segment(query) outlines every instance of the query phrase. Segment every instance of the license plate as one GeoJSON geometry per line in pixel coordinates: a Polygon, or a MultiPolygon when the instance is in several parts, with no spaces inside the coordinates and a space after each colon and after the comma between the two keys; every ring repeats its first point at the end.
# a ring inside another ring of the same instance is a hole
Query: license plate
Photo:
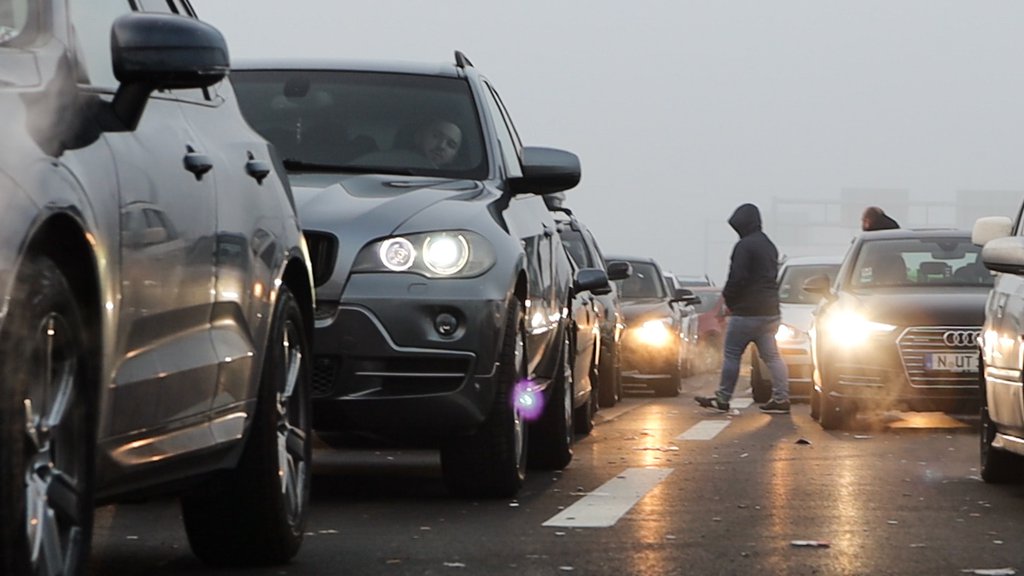
{"type": "Polygon", "coordinates": [[[925,355],[925,366],[927,370],[934,371],[957,372],[978,372],[978,353],[934,353],[925,355]]]}

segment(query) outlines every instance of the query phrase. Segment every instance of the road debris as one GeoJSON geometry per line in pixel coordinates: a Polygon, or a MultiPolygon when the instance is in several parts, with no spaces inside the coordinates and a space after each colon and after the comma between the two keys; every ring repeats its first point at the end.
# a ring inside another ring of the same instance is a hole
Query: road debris
{"type": "Polygon", "coordinates": [[[813,540],[794,540],[790,542],[790,546],[797,547],[829,548],[831,543],[827,541],[813,540]]]}
{"type": "Polygon", "coordinates": [[[1010,566],[1006,568],[986,569],[962,569],[960,572],[980,576],[1013,576],[1017,574],[1016,570],[1010,566]]]}
{"type": "Polygon", "coordinates": [[[795,441],[795,444],[802,445],[810,445],[813,443],[809,440],[804,438],[800,438],[795,441]]]}

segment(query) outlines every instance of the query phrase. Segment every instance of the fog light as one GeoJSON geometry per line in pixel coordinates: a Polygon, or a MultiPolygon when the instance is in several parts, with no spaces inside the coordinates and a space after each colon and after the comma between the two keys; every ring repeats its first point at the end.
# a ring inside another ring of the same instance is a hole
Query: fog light
{"type": "Polygon", "coordinates": [[[452,314],[446,313],[442,313],[437,316],[435,320],[435,328],[437,332],[443,336],[450,336],[454,334],[458,328],[458,321],[452,314]]]}

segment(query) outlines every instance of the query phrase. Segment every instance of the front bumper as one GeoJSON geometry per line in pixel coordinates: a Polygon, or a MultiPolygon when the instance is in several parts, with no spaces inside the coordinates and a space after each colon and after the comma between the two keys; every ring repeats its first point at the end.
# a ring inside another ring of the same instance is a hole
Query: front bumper
{"type": "Polygon", "coordinates": [[[977,358],[979,354],[978,349],[967,346],[948,346],[943,341],[943,334],[950,330],[971,330],[980,332],[980,327],[908,327],[893,334],[875,336],[859,346],[845,348],[828,344],[820,350],[822,377],[827,379],[821,390],[833,397],[858,404],[873,405],[880,408],[899,407],[911,410],[946,410],[964,403],[979,400],[977,358]],[[964,361],[958,366],[948,363],[942,368],[937,367],[939,360],[955,359],[964,361]],[[970,356],[976,357],[968,362],[970,356]]]}
{"type": "Polygon", "coordinates": [[[507,312],[507,293],[502,290],[488,294],[478,279],[440,282],[402,279],[405,275],[354,275],[339,306],[325,319],[322,306],[314,337],[313,404],[313,428],[324,431],[366,431],[395,436],[448,436],[470,433],[486,418],[494,402],[496,363],[507,312]],[[438,317],[444,313],[458,320],[458,328],[450,335],[442,335],[436,327],[438,317]]]}
{"type": "Polygon", "coordinates": [[[627,329],[622,336],[620,347],[622,377],[626,380],[640,381],[665,379],[677,376],[680,356],[680,341],[674,334],[662,343],[656,345],[646,341],[639,336],[637,329],[627,329]]]}
{"type": "MultiPolygon", "coordinates": [[[[788,375],[789,391],[791,396],[809,396],[813,382],[813,363],[809,338],[805,337],[796,339],[776,341],[778,351],[780,356],[787,367],[788,375]]],[[[759,364],[760,375],[767,380],[771,379],[770,371],[758,355],[754,358],[759,364]]]]}

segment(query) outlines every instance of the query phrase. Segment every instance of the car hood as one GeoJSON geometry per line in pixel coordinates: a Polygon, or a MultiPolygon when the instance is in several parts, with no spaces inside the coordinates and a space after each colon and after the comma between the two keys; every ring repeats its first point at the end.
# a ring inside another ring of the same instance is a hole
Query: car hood
{"type": "Polygon", "coordinates": [[[623,315],[627,324],[632,324],[654,318],[662,318],[672,316],[673,313],[667,301],[662,300],[644,299],[625,299],[620,302],[623,315]]]}
{"type": "Polygon", "coordinates": [[[837,304],[854,308],[865,314],[871,320],[901,326],[947,325],[952,326],[981,326],[984,322],[985,303],[989,292],[989,287],[963,287],[899,288],[843,293],[837,304]]]}
{"type": "Polygon", "coordinates": [[[780,308],[781,322],[804,332],[808,331],[813,321],[813,313],[816,307],[815,305],[801,304],[792,304],[780,303],[780,308]]]}

